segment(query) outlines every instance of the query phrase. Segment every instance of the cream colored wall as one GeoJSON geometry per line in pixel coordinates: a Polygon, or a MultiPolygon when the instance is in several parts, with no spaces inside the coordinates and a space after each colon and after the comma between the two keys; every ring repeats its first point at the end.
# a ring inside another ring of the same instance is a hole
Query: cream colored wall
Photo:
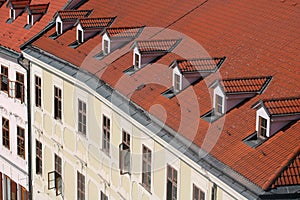
{"type": "MultiPolygon", "coordinates": [[[[168,152],[165,148],[166,144],[162,145],[145,134],[142,126],[139,127],[131,122],[129,118],[118,113],[113,110],[105,103],[101,101],[92,94],[76,87],[68,81],[62,81],[63,88],[63,121],[59,122],[53,118],[53,83],[59,78],[44,70],[43,73],[42,83],[43,97],[42,101],[43,107],[43,114],[40,114],[38,108],[32,108],[35,114],[34,121],[34,127],[41,127],[42,133],[40,133],[34,128],[34,137],[41,141],[44,147],[43,176],[34,176],[34,186],[36,196],[38,190],[51,199],[55,196],[54,191],[47,188],[48,172],[54,171],[54,152],[63,158],[63,166],[64,200],[71,200],[76,199],[77,195],[77,170],[85,175],[86,191],[86,198],[91,200],[100,198],[100,191],[104,191],[108,195],[110,199],[166,199],[166,165],[170,164],[178,170],[178,199],[192,199],[192,194],[191,189],[195,172],[192,170],[191,166],[179,159],[172,149],[168,152]],[[132,175],[120,175],[119,166],[119,156],[118,147],[121,142],[121,138],[122,128],[131,133],[131,148],[134,155],[132,159],[132,175]],[[147,191],[141,186],[142,152],[142,146],[143,144],[152,150],[152,169],[153,167],[151,193],[147,191]],[[77,132],[77,126],[76,121],[77,109],[76,105],[78,95],[86,97],[87,113],[87,138],[77,132]],[[110,156],[107,156],[102,150],[102,114],[109,115],[111,122],[111,147],[110,156]]],[[[209,185],[204,187],[206,188],[206,198],[209,200],[211,184],[205,177],[199,174],[199,178],[209,185]]],[[[221,189],[218,189],[218,199],[222,200],[223,196],[221,189]]],[[[55,198],[61,200],[61,196],[55,198]]],[[[227,195],[224,199],[228,199],[227,195]]]]}

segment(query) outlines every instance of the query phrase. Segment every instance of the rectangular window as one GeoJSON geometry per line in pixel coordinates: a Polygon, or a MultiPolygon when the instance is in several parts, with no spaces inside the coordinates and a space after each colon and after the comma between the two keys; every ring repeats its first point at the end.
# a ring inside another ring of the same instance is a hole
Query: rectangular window
{"type": "Polygon", "coordinates": [[[104,40],[104,46],[103,44],[104,49],[103,47],[104,54],[108,54],[109,52],[109,48],[108,50],[109,47],[108,46],[109,44],[107,40],[104,40]]]}
{"type": "Polygon", "coordinates": [[[101,191],[101,200],[108,200],[108,196],[106,195],[101,191]]]}
{"type": "Polygon", "coordinates": [[[36,174],[40,174],[41,176],[42,172],[42,143],[37,140],[36,141],[36,174]]]}
{"type": "Polygon", "coordinates": [[[122,175],[128,173],[130,174],[131,170],[131,161],[130,144],[130,134],[123,130],[122,133],[122,142],[119,147],[119,151],[120,161],[119,159],[120,167],[120,174],[122,175]]]}
{"type": "Polygon", "coordinates": [[[151,150],[145,146],[143,144],[142,166],[142,185],[149,191],[151,191],[151,150]]]}
{"type": "Polygon", "coordinates": [[[104,152],[106,152],[109,156],[110,148],[110,119],[104,115],[103,116],[103,139],[102,143],[103,141],[102,147],[104,152]]]}
{"type": "Polygon", "coordinates": [[[9,149],[10,149],[10,140],[9,125],[9,120],[3,117],[2,118],[2,138],[3,146],[4,146],[9,149]]]}
{"type": "Polygon", "coordinates": [[[62,161],[61,157],[59,157],[56,153],[55,155],[55,171],[60,175],[62,175],[62,161]]]}
{"type": "Polygon", "coordinates": [[[134,66],[138,68],[140,67],[140,58],[139,54],[135,54],[135,62],[134,66]]]}
{"type": "Polygon", "coordinates": [[[54,86],[54,118],[57,119],[61,120],[62,112],[62,93],[61,89],[57,88],[59,87],[54,86]]]}
{"type": "Polygon", "coordinates": [[[211,200],[217,200],[217,185],[215,184],[214,183],[211,191],[211,200]]]}
{"type": "Polygon", "coordinates": [[[28,17],[28,24],[31,25],[32,25],[32,15],[29,14],[28,17]]]}
{"type": "Polygon", "coordinates": [[[62,34],[62,23],[61,22],[57,22],[57,33],[58,35],[62,34]]]}
{"type": "Polygon", "coordinates": [[[193,200],[205,200],[205,193],[196,186],[193,184],[193,200]]]}
{"type": "Polygon", "coordinates": [[[17,154],[24,159],[25,159],[25,129],[22,128],[18,126],[17,129],[17,154]]]}
{"type": "Polygon", "coordinates": [[[1,78],[0,76],[1,80],[1,91],[6,91],[4,92],[8,93],[8,81],[9,83],[8,74],[8,67],[2,66],[1,67],[1,76],[0,74],[1,78]]]}
{"type": "Polygon", "coordinates": [[[35,76],[35,103],[36,107],[41,107],[41,78],[37,76],[35,76]]]}
{"type": "Polygon", "coordinates": [[[14,20],[15,19],[14,10],[15,9],[10,9],[10,18],[14,20]]]}
{"type": "Polygon", "coordinates": [[[174,79],[175,77],[174,82],[175,91],[177,92],[180,91],[180,76],[177,74],[175,74],[174,79]]]}
{"type": "Polygon", "coordinates": [[[176,200],[177,198],[177,171],[175,169],[168,165],[167,168],[167,200],[176,200]]]}
{"type": "Polygon", "coordinates": [[[82,101],[78,99],[78,132],[84,134],[82,135],[86,135],[86,103],[85,103],[82,101]]]}
{"type": "Polygon", "coordinates": [[[78,172],[77,173],[77,199],[80,200],[84,200],[85,198],[85,176],[78,172]]]}
{"type": "Polygon", "coordinates": [[[78,30],[78,41],[79,43],[83,43],[83,34],[82,30],[78,30]]]}
{"type": "Polygon", "coordinates": [[[216,100],[215,104],[216,102],[215,106],[215,110],[216,114],[217,114],[221,115],[223,112],[223,98],[221,96],[217,95],[216,96],[215,102],[216,100]]]}
{"type": "Polygon", "coordinates": [[[21,200],[28,200],[29,198],[28,192],[24,187],[20,186],[21,188],[21,193],[20,197],[21,195],[21,200]]]}
{"type": "Polygon", "coordinates": [[[16,98],[21,100],[21,102],[24,102],[24,74],[22,74],[18,72],[16,72],[16,76],[15,91],[15,96],[16,98]]]}
{"type": "Polygon", "coordinates": [[[264,117],[259,117],[259,136],[266,137],[267,135],[267,119],[263,118],[264,117]]]}

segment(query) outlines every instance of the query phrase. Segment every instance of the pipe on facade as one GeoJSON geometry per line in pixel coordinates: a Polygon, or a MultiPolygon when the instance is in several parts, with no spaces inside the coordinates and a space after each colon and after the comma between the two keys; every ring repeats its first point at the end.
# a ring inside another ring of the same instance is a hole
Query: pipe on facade
{"type": "Polygon", "coordinates": [[[32,193],[32,151],[31,124],[31,98],[30,85],[31,81],[30,74],[30,65],[28,60],[28,63],[24,63],[24,58],[22,54],[20,54],[20,55],[17,59],[18,64],[26,70],[27,84],[27,89],[26,94],[27,92],[27,118],[28,122],[27,126],[28,142],[28,182],[28,188],[29,200],[33,200],[32,193]]]}

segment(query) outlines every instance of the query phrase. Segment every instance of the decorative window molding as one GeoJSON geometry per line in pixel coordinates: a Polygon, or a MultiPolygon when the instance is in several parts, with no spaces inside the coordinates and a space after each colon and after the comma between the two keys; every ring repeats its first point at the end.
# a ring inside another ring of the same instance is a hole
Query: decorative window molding
{"type": "Polygon", "coordinates": [[[2,145],[8,149],[10,149],[10,129],[9,120],[3,117],[2,118],[2,145]]]}
{"type": "Polygon", "coordinates": [[[217,193],[218,189],[217,191],[217,186],[214,182],[213,185],[211,188],[211,200],[217,200],[217,193]]]}
{"type": "Polygon", "coordinates": [[[120,174],[122,175],[127,174],[131,174],[131,153],[131,135],[127,132],[124,130],[122,130],[122,142],[119,146],[119,162],[120,174]]]}
{"type": "Polygon", "coordinates": [[[166,191],[166,199],[175,200],[177,199],[178,193],[178,183],[177,185],[178,179],[178,171],[169,165],[167,165],[167,175],[166,180],[167,178],[166,191]]]}
{"type": "Polygon", "coordinates": [[[62,90],[59,88],[55,86],[54,87],[54,119],[58,120],[62,120],[62,90]]]}
{"type": "Polygon", "coordinates": [[[42,143],[40,141],[36,140],[36,174],[38,175],[42,175],[43,167],[43,156],[42,143]]]}
{"type": "Polygon", "coordinates": [[[103,200],[108,200],[108,196],[103,192],[101,191],[100,195],[100,199],[103,200]]]}
{"type": "Polygon", "coordinates": [[[25,159],[25,129],[21,128],[22,127],[17,126],[17,153],[21,158],[25,159]]]}
{"type": "Polygon", "coordinates": [[[205,192],[203,191],[198,187],[194,184],[193,185],[193,200],[205,200],[205,192]]]}
{"type": "Polygon", "coordinates": [[[152,152],[149,148],[144,145],[142,145],[142,184],[145,189],[150,192],[151,192],[152,178],[152,152]]]}
{"type": "Polygon", "coordinates": [[[41,77],[40,77],[36,75],[34,76],[35,78],[35,106],[41,108],[42,106],[42,84],[41,77]]]}
{"type": "Polygon", "coordinates": [[[85,102],[80,99],[78,99],[78,132],[84,135],[85,137],[87,133],[87,106],[85,102]]]}
{"type": "Polygon", "coordinates": [[[56,31],[58,35],[61,35],[62,34],[63,26],[62,22],[61,21],[57,21],[56,24],[56,31]]]}
{"type": "Polygon", "coordinates": [[[110,142],[111,122],[110,117],[109,119],[106,115],[102,115],[102,150],[108,155],[110,155],[110,142]]]}
{"type": "Polygon", "coordinates": [[[79,172],[77,170],[77,200],[85,200],[85,176],[79,172]]]}

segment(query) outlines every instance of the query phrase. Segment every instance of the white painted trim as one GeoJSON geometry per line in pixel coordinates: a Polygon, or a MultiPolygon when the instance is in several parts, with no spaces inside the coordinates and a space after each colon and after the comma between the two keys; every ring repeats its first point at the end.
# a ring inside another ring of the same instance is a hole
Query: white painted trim
{"type": "Polygon", "coordinates": [[[259,121],[259,117],[265,118],[267,121],[267,127],[266,136],[269,137],[270,137],[270,122],[271,120],[267,112],[264,107],[259,108],[256,112],[256,130],[258,134],[259,130],[259,125],[260,127],[259,121]]]}

